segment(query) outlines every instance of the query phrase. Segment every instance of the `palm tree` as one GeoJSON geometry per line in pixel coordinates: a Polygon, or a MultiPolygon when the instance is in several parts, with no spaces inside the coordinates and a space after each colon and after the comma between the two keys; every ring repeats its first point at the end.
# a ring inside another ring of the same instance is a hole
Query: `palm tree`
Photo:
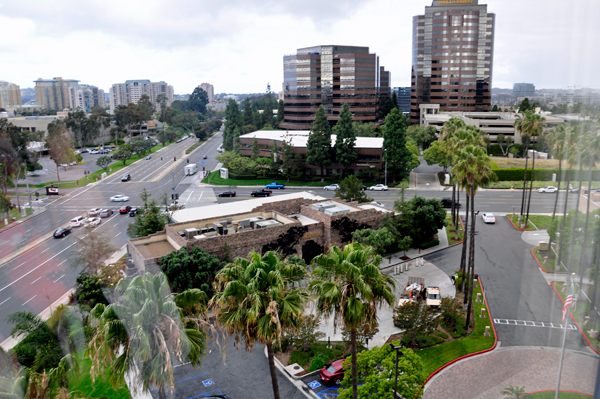
{"type": "Polygon", "coordinates": [[[188,359],[194,368],[200,365],[206,346],[206,335],[201,329],[185,327],[182,321],[182,311],[177,304],[180,297],[190,295],[187,291],[180,294],[171,294],[166,277],[162,274],[147,274],[130,279],[122,279],[115,288],[116,301],[109,305],[99,304],[95,306],[91,313],[98,326],[95,333],[87,346],[92,360],[91,374],[93,379],[104,372],[113,384],[122,383],[126,372],[139,372],[143,390],[147,391],[152,387],[157,387],[159,398],[166,399],[166,388],[174,389],[173,367],[175,359],[181,363],[188,359]]]}
{"type": "Polygon", "coordinates": [[[525,387],[517,387],[519,386],[513,387],[511,384],[510,386],[504,389],[500,394],[505,395],[504,399],[519,399],[527,397],[531,395],[525,392],[525,387]]]}
{"type": "Polygon", "coordinates": [[[243,338],[247,350],[251,350],[256,341],[266,345],[274,395],[275,399],[280,399],[274,359],[273,344],[280,339],[283,331],[288,328],[296,328],[300,321],[307,296],[304,290],[299,287],[299,283],[306,275],[306,269],[302,266],[285,262],[277,252],[270,251],[262,255],[253,251],[247,258],[239,258],[219,271],[215,278],[216,293],[211,302],[218,320],[225,326],[229,333],[243,338]]]}
{"type": "MultiPolygon", "coordinates": [[[[528,130],[528,134],[529,138],[543,134],[544,128],[546,126],[545,119],[538,114],[531,114],[529,117],[527,129],[528,130]]],[[[536,155],[534,150],[532,162],[532,166],[530,182],[529,195],[527,202],[527,211],[525,221],[525,225],[528,225],[528,220],[531,200],[531,196],[533,185],[534,174],[535,166],[535,161],[536,155]]]]}
{"type": "Polygon", "coordinates": [[[378,267],[381,261],[381,256],[376,254],[373,248],[362,245],[356,242],[352,242],[341,249],[335,246],[330,249],[328,255],[322,254],[314,259],[313,279],[309,284],[308,289],[317,297],[317,310],[320,315],[327,317],[333,316],[335,330],[340,323],[346,330],[350,331],[351,342],[352,386],[353,398],[357,399],[357,328],[364,323],[374,326],[377,321],[377,308],[385,303],[393,307],[395,283],[393,279],[382,274],[378,267]]]}
{"type": "MultiPolygon", "coordinates": [[[[461,119],[452,117],[449,121],[445,122],[440,133],[441,138],[446,144],[449,148],[450,159],[450,163],[452,166],[453,154],[453,147],[451,141],[454,135],[457,131],[466,127],[465,122],[461,119]]],[[[455,213],[455,208],[456,189],[456,185],[453,178],[453,173],[451,167],[450,172],[452,179],[453,185],[452,198],[451,209],[452,217],[452,221],[455,226],[455,231],[457,223],[455,213]]]]}

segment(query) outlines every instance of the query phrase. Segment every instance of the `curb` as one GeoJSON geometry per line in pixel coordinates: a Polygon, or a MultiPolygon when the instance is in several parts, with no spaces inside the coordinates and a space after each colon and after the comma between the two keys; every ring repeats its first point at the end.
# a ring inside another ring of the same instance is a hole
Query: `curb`
{"type": "MultiPolygon", "coordinates": [[[[310,398],[321,399],[316,393],[301,380],[301,378],[319,372],[319,370],[306,374],[300,377],[291,376],[287,371],[281,362],[274,355],[274,362],[276,367],[283,375],[287,377],[292,384],[297,387],[299,391],[303,393],[306,397],[310,398]]],[[[267,348],[265,344],[264,351],[264,355],[268,358],[267,348]]]]}
{"type": "Polygon", "coordinates": [[[490,352],[496,348],[498,341],[497,332],[496,332],[493,320],[491,316],[491,312],[489,307],[483,286],[483,283],[480,276],[478,278],[486,307],[489,319],[494,333],[495,339],[494,343],[492,347],[487,349],[462,356],[453,360],[437,369],[433,373],[428,376],[423,385],[424,385],[428,382],[434,377],[446,368],[459,361],[465,359],[472,357],[490,352]]]}
{"type": "Polygon", "coordinates": [[[509,221],[512,225],[514,229],[521,231],[538,231],[536,230],[531,230],[523,229],[516,227],[511,219],[508,214],[506,216],[509,221]]]}
{"type": "Polygon", "coordinates": [[[36,213],[29,215],[10,224],[0,229],[0,233],[7,231],[17,226],[22,224],[31,219],[47,211],[47,207],[45,205],[42,210],[40,212],[36,213]]]}
{"type": "MultiPolygon", "coordinates": [[[[590,347],[595,353],[600,355],[600,351],[597,350],[592,344],[577,321],[569,309],[569,314],[572,319],[579,330],[579,331],[587,342],[590,347]]],[[[554,285],[555,281],[552,281],[550,285],[551,285],[557,295],[561,301],[561,302],[564,306],[564,301],[562,297],[554,285]]]]}
{"type": "Polygon", "coordinates": [[[535,249],[539,248],[539,246],[535,246],[531,251],[531,253],[534,259],[538,265],[540,269],[543,273],[553,274],[553,272],[548,271],[544,270],[544,269],[535,255],[534,252],[535,249]]]}

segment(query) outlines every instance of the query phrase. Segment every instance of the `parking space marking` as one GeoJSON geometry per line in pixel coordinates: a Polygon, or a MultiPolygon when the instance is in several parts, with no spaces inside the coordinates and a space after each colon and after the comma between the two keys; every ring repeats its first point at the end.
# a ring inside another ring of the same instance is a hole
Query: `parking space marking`
{"type": "Polygon", "coordinates": [[[321,386],[321,384],[317,381],[319,380],[315,380],[309,383],[308,384],[309,387],[313,389],[315,389],[321,386]]]}
{"type": "Polygon", "coordinates": [[[210,397],[211,397],[215,395],[213,394],[217,391],[220,396],[223,396],[223,394],[221,390],[217,388],[202,394],[197,395],[189,398],[187,399],[192,399],[202,397],[209,397],[208,395],[211,394],[210,397]]]}
{"type": "Polygon", "coordinates": [[[339,387],[340,386],[336,386],[334,387],[328,388],[318,393],[317,394],[318,397],[324,399],[334,399],[338,397],[339,395],[338,391],[339,387]],[[332,390],[332,392],[326,392],[329,391],[332,390]]]}
{"type": "MultiPolygon", "coordinates": [[[[555,325],[550,322],[528,321],[523,320],[503,319],[494,319],[495,324],[503,325],[520,326],[530,327],[547,328],[564,329],[566,325],[562,324],[555,325]]],[[[571,324],[567,324],[567,328],[570,330],[577,330],[576,326],[571,324]]]]}
{"type": "Polygon", "coordinates": [[[208,379],[203,381],[202,382],[205,387],[207,387],[215,384],[214,383],[212,380],[213,379],[208,379]]]}

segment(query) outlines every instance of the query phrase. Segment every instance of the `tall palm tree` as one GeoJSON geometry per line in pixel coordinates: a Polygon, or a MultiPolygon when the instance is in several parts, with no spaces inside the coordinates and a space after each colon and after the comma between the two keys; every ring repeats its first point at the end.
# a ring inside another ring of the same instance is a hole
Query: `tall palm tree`
{"type": "MultiPolygon", "coordinates": [[[[182,321],[182,310],[176,305],[181,296],[186,296],[191,293],[171,294],[167,279],[162,273],[155,275],[147,274],[130,279],[122,279],[115,288],[116,301],[109,305],[99,304],[95,306],[91,313],[98,326],[95,333],[87,346],[92,360],[91,374],[93,379],[104,372],[113,384],[122,383],[126,372],[139,371],[143,390],[147,391],[152,387],[157,387],[159,399],[167,398],[166,389],[174,390],[174,365],[175,359],[181,363],[187,360],[195,367],[199,367],[206,348],[206,334],[200,329],[186,327],[182,321]]],[[[197,295],[198,300],[202,300],[201,295],[197,295]]]]}
{"type": "MultiPolygon", "coordinates": [[[[441,138],[446,144],[449,149],[450,159],[450,163],[452,166],[453,152],[453,148],[451,140],[457,131],[466,127],[465,122],[461,119],[453,117],[449,120],[445,122],[441,130],[440,134],[441,138]]],[[[450,169],[451,179],[453,186],[451,208],[452,220],[456,231],[457,220],[456,214],[459,212],[455,212],[456,208],[457,208],[455,200],[456,196],[456,183],[454,182],[452,168],[450,169]]]]}
{"type": "Polygon", "coordinates": [[[482,146],[469,144],[457,153],[456,172],[466,186],[468,191],[471,203],[471,225],[469,233],[469,262],[468,269],[466,274],[468,291],[465,294],[465,300],[467,304],[467,313],[466,328],[468,329],[470,322],[470,316],[472,308],[473,282],[475,258],[475,247],[474,243],[475,237],[475,223],[474,200],[476,192],[479,187],[485,187],[492,181],[496,180],[496,176],[492,169],[491,160],[482,146]]]}
{"type": "Polygon", "coordinates": [[[211,302],[218,320],[223,324],[230,334],[234,334],[244,340],[246,349],[250,350],[256,341],[266,345],[274,395],[275,399],[280,399],[274,359],[273,344],[281,338],[284,329],[297,327],[304,309],[304,304],[307,298],[306,292],[300,288],[299,283],[306,275],[306,269],[302,266],[285,262],[277,252],[270,251],[262,255],[253,251],[247,258],[238,258],[219,271],[215,278],[216,293],[211,302]]]}
{"type": "Polygon", "coordinates": [[[386,303],[393,307],[395,283],[393,279],[382,274],[378,267],[381,261],[381,256],[376,253],[373,248],[364,246],[356,242],[352,242],[341,249],[335,246],[330,249],[327,255],[321,254],[313,260],[315,266],[312,274],[313,278],[309,284],[308,289],[317,297],[317,310],[320,315],[327,317],[333,316],[335,330],[341,324],[346,330],[350,331],[351,343],[352,385],[353,398],[357,399],[357,329],[363,323],[374,326],[377,320],[377,308],[386,303]]]}
{"type": "MultiPolygon", "coordinates": [[[[530,114],[527,122],[527,126],[528,136],[531,138],[543,134],[544,128],[546,126],[545,119],[541,115],[537,114],[530,114]]],[[[536,155],[534,151],[532,162],[532,166],[530,182],[529,195],[527,202],[527,211],[525,219],[525,225],[528,225],[528,220],[531,200],[531,196],[533,185],[535,166],[535,161],[536,155]]]]}

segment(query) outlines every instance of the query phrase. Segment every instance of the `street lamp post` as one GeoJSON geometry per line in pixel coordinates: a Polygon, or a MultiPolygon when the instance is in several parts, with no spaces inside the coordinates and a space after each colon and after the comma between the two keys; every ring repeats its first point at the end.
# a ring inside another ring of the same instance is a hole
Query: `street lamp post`
{"type": "Polygon", "coordinates": [[[399,356],[403,356],[403,354],[400,350],[402,347],[402,345],[398,346],[394,346],[391,342],[389,345],[391,349],[395,351],[396,353],[396,361],[395,376],[395,380],[394,399],[397,395],[397,391],[398,373],[398,366],[399,356]]]}
{"type": "Polygon", "coordinates": [[[384,149],[384,155],[386,159],[385,160],[385,181],[384,183],[387,187],[387,149],[384,149]]]}

